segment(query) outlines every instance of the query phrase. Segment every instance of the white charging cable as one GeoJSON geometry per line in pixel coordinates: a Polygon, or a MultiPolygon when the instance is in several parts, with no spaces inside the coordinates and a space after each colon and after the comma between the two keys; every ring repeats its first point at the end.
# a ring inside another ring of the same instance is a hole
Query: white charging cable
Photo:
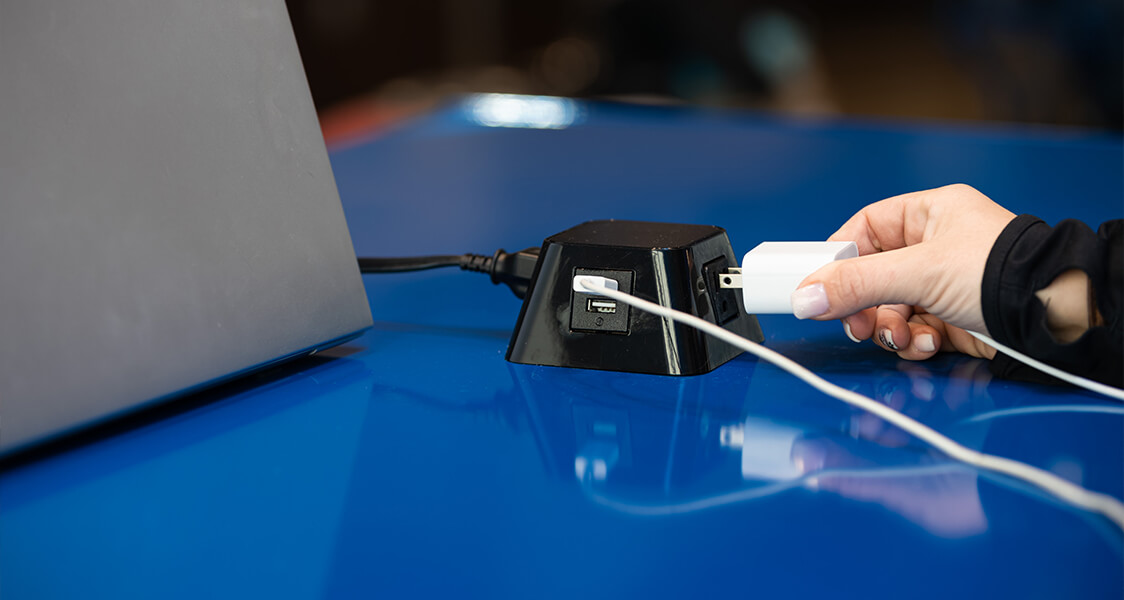
{"type": "Polygon", "coordinates": [[[1124,402],[1124,390],[1066,372],[1046,364],[998,342],[982,334],[972,331],[966,331],[971,335],[994,349],[1036,369],[1071,384],[1106,396],[1124,402]]]}
{"type": "Polygon", "coordinates": [[[1085,489],[1047,471],[1013,460],[976,451],[963,446],[932,429],[875,400],[829,382],[787,357],[696,316],[648,301],[617,290],[614,281],[586,276],[574,278],[573,287],[601,295],[645,311],[695,328],[771,363],[790,373],[825,394],[872,413],[932,446],[955,460],[1030,483],[1075,506],[1102,514],[1124,530],[1124,503],[1111,496],[1085,489]]]}

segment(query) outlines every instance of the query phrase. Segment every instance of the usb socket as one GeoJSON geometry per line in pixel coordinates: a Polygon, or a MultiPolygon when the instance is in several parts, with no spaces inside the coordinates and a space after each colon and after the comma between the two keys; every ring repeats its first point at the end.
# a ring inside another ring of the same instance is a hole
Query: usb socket
{"type": "Polygon", "coordinates": [[[570,330],[574,332],[591,333],[618,334],[629,335],[631,307],[579,285],[579,281],[591,281],[609,289],[618,290],[627,294],[632,292],[634,275],[633,271],[583,268],[578,267],[572,270],[571,299],[569,306],[570,318],[570,330]]]}
{"type": "Polygon", "coordinates": [[[587,311],[589,312],[605,314],[615,314],[617,311],[617,303],[616,301],[603,298],[589,298],[587,301],[587,311]]]}

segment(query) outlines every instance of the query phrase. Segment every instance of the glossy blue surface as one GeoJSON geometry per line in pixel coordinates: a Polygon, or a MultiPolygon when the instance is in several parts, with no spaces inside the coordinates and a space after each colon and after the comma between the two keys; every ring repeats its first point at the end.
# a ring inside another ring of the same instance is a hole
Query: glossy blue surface
{"type": "MultiPolygon", "coordinates": [[[[743,356],[705,376],[676,378],[508,364],[503,357],[520,305],[507,289],[458,270],[365,277],[376,325],[366,336],[337,349],[175,404],[174,408],[63,452],[6,470],[0,477],[0,595],[9,598],[96,597],[591,597],[1120,597],[1124,584],[1121,533],[1101,519],[1067,508],[1020,484],[957,466],[880,421],[821,395],[775,368],[743,356]]],[[[1122,140],[1086,132],[776,119],[759,115],[581,105],[571,126],[551,130],[481,127],[466,103],[419,119],[371,142],[332,153],[332,160],[357,250],[363,256],[522,249],[583,220],[613,218],[702,223],[726,227],[737,254],[763,240],[822,239],[862,205],[889,195],[956,182],[969,182],[1016,212],[1099,221],[1122,214],[1122,140]]],[[[851,344],[837,324],[762,317],[767,344],[839,384],[884,401],[974,448],[1029,462],[1120,498],[1124,495],[1123,408],[1086,392],[993,380],[982,361],[946,355],[925,363],[905,363],[869,344],[851,344]]]]}

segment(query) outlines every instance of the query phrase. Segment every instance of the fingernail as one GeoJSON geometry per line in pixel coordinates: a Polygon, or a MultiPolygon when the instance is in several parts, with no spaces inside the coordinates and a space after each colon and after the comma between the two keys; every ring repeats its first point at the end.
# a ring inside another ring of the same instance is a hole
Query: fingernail
{"type": "Polygon", "coordinates": [[[844,320],[843,324],[847,337],[856,343],[861,343],[862,340],[858,339],[857,337],[853,335],[851,328],[848,322],[844,320]]]}
{"type": "Polygon", "coordinates": [[[917,350],[923,352],[932,352],[936,350],[935,341],[932,334],[923,334],[914,338],[914,345],[917,350]]]}
{"type": "Polygon", "coordinates": [[[798,289],[791,294],[791,303],[794,316],[799,319],[805,319],[815,317],[826,313],[830,307],[823,284],[817,283],[798,289]]]}
{"type": "Polygon", "coordinates": [[[886,346],[892,350],[897,351],[899,350],[899,347],[895,344],[892,336],[892,332],[888,329],[884,329],[880,331],[879,336],[880,341],[886,346]]]}

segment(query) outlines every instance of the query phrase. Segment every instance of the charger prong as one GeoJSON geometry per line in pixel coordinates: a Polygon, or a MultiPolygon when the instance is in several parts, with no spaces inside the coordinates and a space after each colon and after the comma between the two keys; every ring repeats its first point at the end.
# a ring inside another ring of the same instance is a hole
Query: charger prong
{"type": "Polygon", "coordinates": [[[742,268],[732,267],[719,275],[719,287],[725,289],[740,289],[743,287],[742,272],[742,268]]]}

